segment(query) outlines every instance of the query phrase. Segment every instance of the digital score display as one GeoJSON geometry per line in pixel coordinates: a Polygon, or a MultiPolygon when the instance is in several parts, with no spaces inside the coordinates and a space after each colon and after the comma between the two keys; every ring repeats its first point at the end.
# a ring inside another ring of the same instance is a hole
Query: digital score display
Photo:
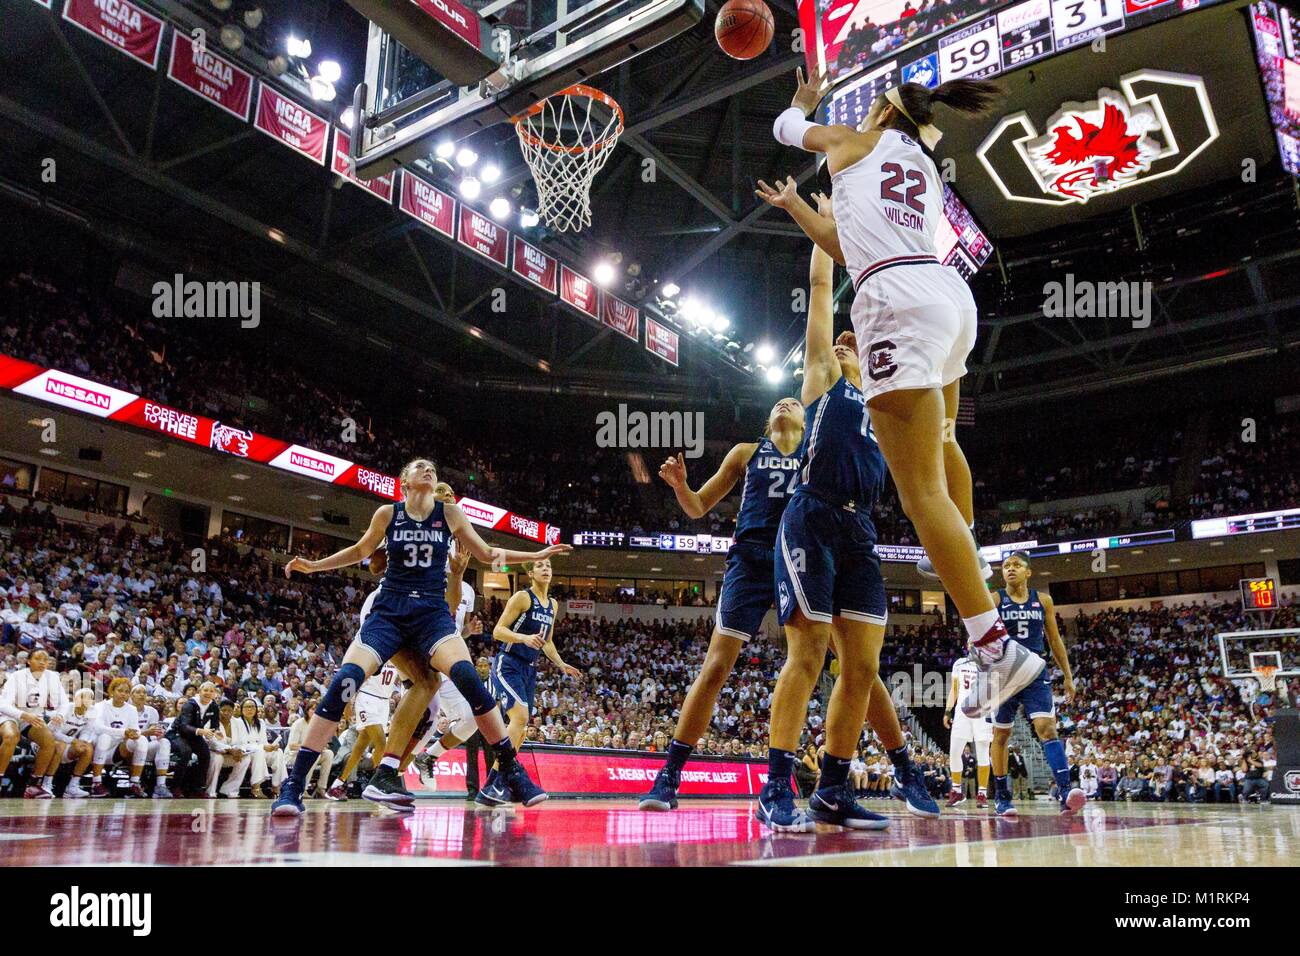
{"type": "Polygon", "coordinates": [[[1270,611],[1275,609],[1278,605],[1275,582],[1272,578],[1240,579],[1240,586],[1243,609],[1248,612],[1257,611],[1270,611]]]}
{"type": "Polygon", "coordinates": [[[1271,124],[1274,128],[1284,169],[1294,176],[1300,176],[1300,22],[1290,9],[1267,0],[1251,4],[1251,22],[1258,64],[1271,124]]]}
{"type": "Polygon", "coordinates": [[[1191,522],[1192,539],[1212,538],[1300,528],[1300,509],[1289,509],[1277,511],[1197,520],[1191,522]]]}

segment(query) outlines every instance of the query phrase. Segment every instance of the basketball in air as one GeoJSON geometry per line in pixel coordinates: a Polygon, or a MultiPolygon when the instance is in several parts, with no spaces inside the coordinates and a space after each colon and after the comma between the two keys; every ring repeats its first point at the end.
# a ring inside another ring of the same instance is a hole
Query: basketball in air
{"type": "Polygon", "coordinates": [[[771,11],[762,0],[727,0],[720,10],[715,23],[715,36],[720,47],[729,56],[738,60],[750,60],[764,52],[771,43],[774,32],[774,19],[771,11]]]}

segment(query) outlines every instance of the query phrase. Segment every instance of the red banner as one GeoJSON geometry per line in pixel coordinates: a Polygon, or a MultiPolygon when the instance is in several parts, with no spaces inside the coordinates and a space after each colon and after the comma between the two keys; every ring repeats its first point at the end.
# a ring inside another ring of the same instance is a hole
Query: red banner
{"type": "MultiPolygon", "coordinates": [[[[554,795],[636,795],[647,792],[666,759],[662,754],[640,754],[608,750],[576,750],[526,747],[519,757],[536,783],[554,795]]],[[[766,762],[742,760],[733,761],[692,759],[682,771],[680,793],[685,796],[751,796],[759,793],[767,778],[766,762]]],[[[466,759],[464,750],[457,749],[442,755],[434,764],[430,787],[423,785],[416,770],[408,769],[405,782],[412,791],[466,793],[466,759]]],[[[480,763],[480,781],[487,779],[480,763]]]]}
{"type": "Polygon", "coordinates": [[[425,225],[450,238],[454,238],[455,219],[454,214],[455,203],[452,197],[405,170],[401,174],[401,184],[399,208],[425,225]]]}
{"type": "Polygon", "coordinates": [[[507,264],[509,233],[504,227],[473,209],[462,204],[460,212],[459,242],[474,251],[496,262],[503,267],[507,264]]]}
{"type": "Polygon", "coordinates": [[[601,315],[602,323],[634,341],[639,341],[639,310],[633,306],[608,293],[603,293],[601,297],[601,315]]]}
{"type": "Polygon", "coordinates": [[[155,70],[161,43],[163,20],[145,11],[127,0],[65,0],[63,11],[64,19],[155,70]]]}
{"type": "Polygon", "coordinates": [[[647,318],[646,327],[646,349],[674,365],[678,366],[678,355],[679,337],[678,333],[664,326],[652,319],[647,318]]]}
{"type": "Polygon", "coordinates": [[[558,260],[542,252],[516,235],[514,239],[513,269],[516,274],[554,295],[557,291],[558,269],[558,260]]]}
{"type": "MultiPolygon", "coordinates": [[[[173,37],[168,74],[176,82],[242,120],[247,122],[252,99],[253,76],[207,48],[197,48],[188,35],[178,32],[173,37]]],[[[116,0],[97,0],[97,2],[116,2],[116,0]]]]}
{"type": "Polygon", "coordinates": [[[598,319],[597,308],[597,288],[593,282],[565,266],[561,266],[561,275],[560,294],[562,301],[578,309],[594,319],[598,319]]]}
{"type": "Polygon", "coordinates": [[[254,127],[321,165],[325,163],[329,125],[328,121],[301,106],[264,83],[260,83],[254,127]]]}
{"type": "Polygon", "coordinates": [[[387,203],[392,203],[394,180],[394,174],[390,173],[372,180],[361,180],[355,175],[349,155],[350,143],[350,135],[341,128],[336,128],[335,133],[332,166],[333,172],[365,190],[387,203]]]}
{"type": "MultiPolygon", "coordinates": [[[[207,448],[325,482],[359,490],[389,500],[401,500],[398,479],[341,458],[167,406],[111,386],[0,354],[0,387],[27,397],[154,432],[186,443],[207,448]]],[[[459,501],[470,523],[548,545],[558,543],[561,533],[559,528],[480,501],[464,498],[459,501]]]]}
{"type": "Polygon", "coordinates": [[[414,0],[417,6],[440,23],[455,33],[466,42],[477,48],[480,44],[481,21],[477,13],[454,0],[414,0]]]}

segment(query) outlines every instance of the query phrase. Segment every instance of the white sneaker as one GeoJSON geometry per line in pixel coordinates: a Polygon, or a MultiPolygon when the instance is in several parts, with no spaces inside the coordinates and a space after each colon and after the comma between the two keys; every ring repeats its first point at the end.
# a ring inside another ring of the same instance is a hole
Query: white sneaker
{"type": "Polygon", "coordinates": [[[1029,650],[1018,642],[1004,638],[1003,651],[1000,659],[986,664],[980,661],[978,655],[971,655],[980,667],[976,681],[961,701],[961,710],[969,718],[976,719],[989,716],[1003,703],[1013,697],[1040,676],[1046,666],[1046,661],[1039,655],[1029,650]]]}
{"type": "MultiPolygon", "coordinates": [[[[928,555],[919,560],[916,564],[916,570],[924,577],[935,580],[940,579],[928,555]]],[[[981,573],[983,580],[989,580],[993,574],[993,569],[983,555],[978,553],[981,573]]]]}
{"type": "Polygon", "coordinates": [[[63,799],[80,799],[89,797],[89,792],[82,788],[74,778],[66,787],[62,795],[63,799]]]}

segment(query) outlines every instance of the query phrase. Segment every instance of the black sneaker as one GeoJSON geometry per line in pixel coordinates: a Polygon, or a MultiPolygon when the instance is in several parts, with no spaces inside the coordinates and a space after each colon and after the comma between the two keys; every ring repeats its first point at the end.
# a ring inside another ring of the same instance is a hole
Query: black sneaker
{"type": "Polygon", "coordinates": [[[381,765],[372,776],[362,794],[365,799],[381,803],[409,803],[414,801],[414,795],[407,790],[397,772],[394,768],[381,765]]]}

